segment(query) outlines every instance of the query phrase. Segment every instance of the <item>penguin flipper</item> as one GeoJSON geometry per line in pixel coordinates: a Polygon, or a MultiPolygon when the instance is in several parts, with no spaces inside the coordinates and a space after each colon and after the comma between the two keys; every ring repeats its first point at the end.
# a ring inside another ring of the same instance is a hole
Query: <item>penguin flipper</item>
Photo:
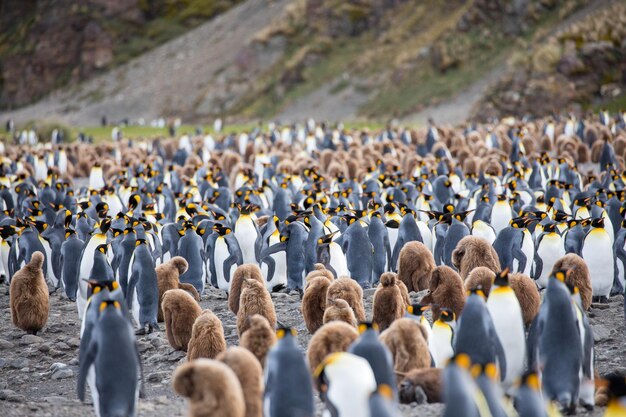
{"type": "Polygon", "coordinates": [[[287,243],[288,242],[281,242],[273,245],[264,249],[261,253],[261,258],[259,259],[263,260],[271,255],[282,251],[286,251],[287,243]]]}
{"type": "Polygon", "coordinates": [[[582,368],[584,376],[591,379],[594,377],[592,369],[593,361],[594,340],[592,330],[590,325],[588,321],[587,317],[583,318],[585,330],[585,336],[583,350],[583,364],[582,368]]]}
{"type": "Polygon", "coordinates": [[[134,297],[134,290],[138,280],[138,274],[133,271],[127,285],[126,294],[127,306],[129,310],[132,310],[133,301],[134,297]]]}
{"type": "Polygon", "coordinates": [[[513,250],[513,252],[514,258],[518,260],[518,271],[515,272],[521,272],[523,273],[526,267],[527,259],[527,257],[520,247],[516,245],[513,250]]]}
{"type": "Polygon", "coordinates": [[[275,263],[274,259],[270,256],[268,256],[261,261],[263,264],[263,262],[267,264],[268,266],[268,270],[266,280],[268,282],[270,282],[273,278],[275,270],[275,263]]]}
{"type": "Polygon", "coordinates": [[[90,367],[94,361],[97,353],[98,347],[96,342],[92,341],[87,349],[84,360],[80,362],[80,366],[77,381],[77,395],[80,401],[84,403],[85,397],[85,386],[86,380],[90,367]]]}
{"type": "Polygon", "coordinates": [[[405,242],[403,237],[399,236],[394,247],[391,258],[391,262],[389,266],[391,271],[396,272],[397,270],[397,266],[399,255],[400,250],[404,247],[405,242]]]}
{"type": "Polygon", "coordinates": [[[543,263],[541,257],[537,254],[539,253],[535,252],[534,261],[535,261],[534,272],[534,279],[536,280],[540,278],[542,273],[543,267],[543,263]]]}
{"type": "Polygon", "coordinates": [[[223,262],[223,271],[225,279],[226,279],[229,283],[231,278],[230,273],[231,267],[237,263],[237,258],[236,254],[230,254],[228,258],[223,262]]]}
{"type": "Polygon", "coordinates": [[[528,333],[527,341],[528,363],[528,369],[532,371],[538,371],[537,360],[537,350],[539,337],[542,333],[543,323],[539,315],[537,315],[531,324],[528,333]]]}
{"type": "Polygon", "coordinates": [[[507,366],[505,352],[501,342],[494,328],[492,327],[491,331],[492,335],[492,338],[495,342],[496,356],[497,360],[500,370],[500,375],[501,381],[506,378],[507,366]]]}

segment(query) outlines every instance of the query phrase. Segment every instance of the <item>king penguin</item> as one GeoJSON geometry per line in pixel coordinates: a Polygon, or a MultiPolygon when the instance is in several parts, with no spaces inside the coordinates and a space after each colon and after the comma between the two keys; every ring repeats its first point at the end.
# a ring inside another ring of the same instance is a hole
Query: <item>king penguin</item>
{"type": "Polygon", "coordinates": [[[85,398],[85,385],[88,373],[93,364],[95,374],[95,389],[92,393],[96,415],[102,417],[136,416],[137,403],[143,388],[142,367],[134,335],[130,324],[122,312],[121,305],[118,301],[106,300],[99,305],[100,317],[93,330],[90,344],[85,350],[78,374],[77,389],[78,398],[83,402],[85,398]]]}
{"type": "Polygon", "coordinates": [[[591,221],[591,228],[587,233],[583,242],[582,253],[582,257],[588,266],[592,285],[592,296],[602,302],[607,302],[614,282],[614,258],[613,245],[609,235],[604,226],[604,218],[600,217],[591,221]]]}
{"type": "Polygon", "coordinates": [[[90,278],[92,269],[94,264],[94,255],[98,246],[107,244],[107,235],[106,235],[111,223],[110,219],[103,219],[96,227],[95,233],[91,237],[85,245],[82,252],[80,261],[78,281],[79,288],[76,299],[79,319],[82,319],[87,299],[87,282],[90,278]]]}
{"type": "Polygon", "coordinates": [[[432,335],[429,339],[429,348],[435,367],[440,368],[444,368],[450,358],[454,355],[453,342],[455,335],[454,331],[455,329],[454,322],[455,324],[454,312],[447,308],[441,308],[440,317],[433,324],[432,331],[432,335]]]}
{"type": "Polygon", "coordinates": [[[504,351],[507,367],[507,373],[506,377],[503,381],[504,388],[509,390],[522,374],[524,370],[526,356],[525,335],[523,318],[521,308],[515,293],[509,285],[508,269],[506,269],[497,274],[489,295],[486,305],[489,312],[492,318],[495,329],[504,351]]]}
{"type": "Polygon", "coordinates": [[[146,326],[147,328],[147,334],[159,329],[157,321],[157,313],[159,301],[157,278],[154,261],[146,241],[142,239],[137,239],[136,246],[130,266],[130,277],[127,289],[126,299],[129,307],[137,324],[138,329],[137,334],[146,334],[146,326]]]}
{"type": "Polygon", "coordinates": [[[295,329],[287,328],[279,328],[276,332],[277,342],[269,351],[266,359],[264,376],[265,388],[263,403],[263,417],[290,417],[294,416],[311,417],[315,415],[312,381],[304,356],[297,342],[297,333],[295,329]]]}
{"type": "Polygon", "coordinates": [[[565,255],[565,250],[563,240],[557,230],[556,223],[551,222],[545,225],[542,233],[537,239],[535,247],[534,270],[534,278],[539,288],[545,288],[548,284],[548,279],[556,261],[565,255]]]}

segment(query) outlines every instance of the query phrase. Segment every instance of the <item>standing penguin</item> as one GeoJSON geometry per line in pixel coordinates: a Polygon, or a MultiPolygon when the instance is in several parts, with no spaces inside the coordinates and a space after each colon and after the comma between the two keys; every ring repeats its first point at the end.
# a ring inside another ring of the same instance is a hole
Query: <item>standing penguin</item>
{"type": "Polygon", "coordinates": [[[213,228],[215,237],[207,242],[208,249],[207,251],[210,262],[211,278],[212,283],[218,288],[230,292],[231,279],[235,270],[238,266],[243,264],[243,260],[237,239],[235,238],[231,228],[216,224],[213,228]]]}
{"type": "Polygon", "coordinates": [[[529,369],[540,369],[542,373],[542,387],[544,395],[547,400],[557,401],[564,410],[573,411],[578,401],[581,368],[583,361],[583,351],[579,334],[574,307],[568,290],[565,284],[566,271],[558,270],[550,277],[541,308],[539,313],[531,326],[528,337],[529,369]]]}
{"type": "Polygon", "coordinates": [[[614,257],[613,246],[609,234],[604,227],[604,218],[600,217],[591,221],[591,228],[587,233],[583,242],[582,252],[582,257],[585,261],[589,269],[591,280],[593,297],[601,302],[607,302],[614,282],[614,257]]]}
{"type": "Polygon", "coordinates": [[[179,278],[181,283],[187,283],[193,285],[200,295],[203,292],[205,283],[203,270],[205,254],[204,249],[204,243],[201,236],[197,233],[195,228],[190,223],[186,223],[184,229],[184,235],[179,239],[177,254],[187,260],[188,268],[179,278]]]}
{"type": "Polygon", "coordinates": [[[335,231],[334,233],[320,237],[317,243],[317,261],[325,266],[328,270],[332,272],[334,277],[337,278],[343,276],[349,276],[350,273],[348,269],[346,257],[338,243],[332,240],[336,233],[335,231]]]}
{"type": "Polygon", "coordinates": [[[240,214],[234,226],[234,234],[238,241],[242,253],[243,263],[257,263],[257,259],[255,253],[255,243],[259,236],[259,230],[252,213],[253,206],[248,206],[244,207],[239,207],[240,214]]]}
{"type": "Polygon", "coordinates": [[[360,336],[349,347],[348,352],[364,358],[368,361],[374,373],[377,386],[386,385],[392,387],[393,398],[397,400],[397,391],[396,378],[393,369],[393,359],[391,353],[387,347],[379,340],[377,327],[369,322],[359,323],[358,329],[360,336]]]}
{"type": "Polygon", "coordinates": [[[355,280],[364,288],[369,288],[371,283],[373,264],[373,248],[368,236],[366,228],[363,227],[360,222],[353,219],[347,219],[351,223],[342,235],[338,240],[346,256],[350,276],[355,280]]]}
{"type": "Polygon", "coordinates": [[[66,239],[61,246],[61,251],[60,255],[62,268],[61,273],[61,280],[65,293],[70,301],[75,301],[77,296],[80,259],[81,252],[84,245],[83,241],[79,239],[77,233],[72,229],[67,229],[65,235],[66,239]]]}
{"type": "Polygon", "coordinates": [[[79,400],[84,401],[85,397],[85,383],[89,369],[93,364],[95,373],[95,389],[92,393],[96,415],[102,417],[135,416],[138,399],[142,392],[143,381],[140,357],[131,325],[123,314],[121,308],[121,304],[117,301],[108,300],[100,302],[100,317],[92,333],[91,343],[86,349],[83,362],[81,361],[77,384],[77,392],[79,400]]]}
{"type": "Polygon", "coordinates": [[[44,261],[44,255],[40,252],[35,252],[32,256],[30,262],[16,272],[10,284],[10,298],[11,318],[14,325],[19,328],[31,334],[35,334],[44,327],[47,321],[49,313],[49,300],[48,289],[44,279],[42,270],[44,261]]]}
{"type": "Polygon", "coordinates": [[[372,211],[370,218],[370,223],[368,229],[368,236],[374,250],[373,257],[372,282],[376,284],[384,272],[389,270],[390,259],[391,255],[391,248],[387,229],[382,221],[379,211],[372,211]]]}
{"type": "Polygon", "coordinates": [[[535,256],[534,275],[533,277],[540,288],[545,288],[548,284],[548,279],[553,267],[557,260],[564,256],[565,252],[563,240],[561,236],[558,232],[556,223],[549,223],[544,225],[543,232],[538,238],[535,247],[535,256]]]}
{"type": "Polygon", "coordinates": [[[429,347],[434,365],[438,368],[444,368],[449,360],[454,354],[453,346],[455,326],[455,316],[452,310],[445,308],[441,308],[440,317],[433,323],[432,332],[432,337],[429,338],[429,347]]]}
{"type": "Polygon", "coordinates": [[[507,375],[503,382],[505,389],[509,389],[521,376],[524,369],[526,353],[524,323],[521,308],[515,293],[509,285],[508,269],[506,269],[497,274],[489,295],[486,305],[489,312],[492,318],[496,332],[504,350],[507,368],[507,375]]]}
{"type": "Polygon", "coordinates": [[[490,216],[491,220],[490,225],[494,228],[496,235],[503,229],[509,225],[509,223],[512,219],[512,210],[510,205],[507,199],[505,194],[501,194],[497,196],[497,200],[492,207],[491,215],[490,216]]]}
{"type": "Polygon", "coordinates": [[[268,278],[273,275],[274,264],[270,258],[270,255],[283,251],[286,251],[287,267],[287,290],[302,292],[304,287],[305,267],[305,247],[308,237],[308,233],[305,226],[300,221],[290,221],[284,231],[285,235],[281,238],[281,242],[267,248],[262,251],[260,257],[262,262],[267,262],[269,266],[268,269],[268,278]]]}
{"type": "Polygon", "coordinates": [[[158,284],[154,261],[146,241],[142,239],[138,239],[130,268],[131,276],[128,285],[126,297],[128,303],[128,307],[132,312],[138,327],[137,334],[145,334],[147,325],[147,332],[150,333],[154,330],[159,330],[157,318],[159,299],[158,284]]]}
{"type": "Polygon", "coordinates": [[[335,352],[327,356],[314,372],[314,376],[321,399],[329,410],[333,410],[332,415],[338,417],[348,417],[353,416],[372,417],[369,408],[369,396],[377,389],[376,380],[373,372],[367,360],[363,358],[347,352],[335,352]]]}
{"type": "Polygon", "coordinates": [[[285,328],[279,328],[276,333],[278,340],[267,356],[265,366],[265,389],[263,407],[264,417],[313,417],[315,413],[311,377],[302,352],[299,347],[296,338],[297,334],[295,329],[285,328]]]}
{"type": "Polygon", "coordinates": [[[491,316],[486,306],[483,290],[479,288],[471,291],[467,298],[463,313],[459,319],[454,340],[454,350],[456,354],[463,353],[468,354],[472,362],[477,364],[498,363],[500,371],[501,379],[506,379],[506,359],[503,347],[499,339],[491,316]]]}
{"type": "Polygon", "coordinates": [[[84,247],[80,259],[80,263],[78,280],[79,288],[77,295],[76,301],[79,319],[82,319],[84,312],[87,299],[87,282],[90,278],[94,262],[94,256],[98,246],[107,244],[107,238],[106,234],[109,228],[111,223],[110,219],[104,219],[96,227],[95,233],[89,238],[84,247]]]}
{"type": "Polygon", "coordinates": [[[89,279],[99,281],[110,281],[114,280],[114,276],[113,271],[109,262],[107,258],[107,245],[105,244],[97,246],[94,252],[93,259],[93,265],[90,274],[89,279]]]}

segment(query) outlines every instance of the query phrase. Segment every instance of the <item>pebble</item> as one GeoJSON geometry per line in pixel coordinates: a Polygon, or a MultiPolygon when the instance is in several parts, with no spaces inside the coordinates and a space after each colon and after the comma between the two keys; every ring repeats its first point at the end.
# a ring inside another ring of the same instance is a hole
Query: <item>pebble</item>
{"type": "Polygon", "coordinates": [[[26,358],[16,358],[11,361],[10,365],[12,368],[19,369],[26,367],[30,364],[30,361],[26,358]]]}
{"type": "Polygon", "coordinates": [[[66,364],[59,362],[55,362],[49,367],[49,371],[54,372],[60,369],[66,368],[67,366],[66,364]]]}
{"type": "Polygon", "coordinates": [[[74,377],[74,371],[70,368],[66,367],[60,369],[56,371],[52,374],[52,379],[55,380],[70,378],[74,377]]]}
{"type": "Polygon", "coordinates": [[[152,338],[150,341],[150,343],[153,347],[158,348],[164,345],[164,340],[160,338],[152,338]]]}
{"type": "Polygon", "coordinates": [[[45,353],[49,352],[51,348],[49,344],[43,344],[39,346],[38,349],[40,352],[45,353]]]}
{"type": "Polygon", "coordinates": [[[597,343],[610,339],[610,331],[603,325],[597,325],[593,326],[593,331],[594,341],[597,343]]]}
{"type": "Polygon", "coordinates": [[[70,347],[67,343],[61,342],[60,342],[56,344],[56,348],[62,350],[69,350],[70,348],[70,347]]]}
{"type": "Polygon", "coordinates": [[[186,353],[182,351],[174,351],[168,355],[168,361],[172,362],[177,361],[182,358],[186,356],[186,353]]]}
{"type": "Polygon", "coordinates": [[[169,376],[169,372],[163,371],[159,372],[155,372],[148,375],[147,378],[148,382],[156,383],[161,382],[161,381],[169,376]]]}
{"type": "Polygon", "coordinates": [[[3,367],[7,366],[7,360],[3,358],[0,358],[0,369],[5,368],[3,367]]]}
{"type": "Polygon", "coordinates": [[[70,366],[77,366],[79,365],[79,361],[78,358],[74,358],[70,360],[69,363],[70,366]]]}
{"type": "Polygon", "coordinates": [[[137,344],[138,351],[141,353],[143,353],[152,348],[152,345],[149,343],[143,341],[139,341],[137,344]]]}
{"type": "Polygon", "coordinates": [[[44,339],[38,336],[28,334],[21,337],[20,342],[19,344],[23,346],[32,344],[37,343],[43,343],[44,339]]]}
{"type": "Polygon", "coordinates": [[[159,354],[158,354],[150,356],[147,360],[147,362],[151,363],[155,363],[164,362],[168,360],[167,356],[165,355],[159,354]]]}
{"type": "Polygon", "coordinates": [[[43,398],[43,401],[51,404],[58,405],[62,404],[68,401],[65,397],[57,396],[49,396],[43,398]]]}
{"type": "Polygon", "coordinates": [[[0,350],[6,350],[11,349],[15,346],[14,343],[11,342],[3,339],[0,339],[0,350]]]}
{"type": "Polygon", "coordinates": [[[76,348],[80,346],[80,339],[78,338],[70,338],[66,340],[66,342],[68,345],[76,348]]]}

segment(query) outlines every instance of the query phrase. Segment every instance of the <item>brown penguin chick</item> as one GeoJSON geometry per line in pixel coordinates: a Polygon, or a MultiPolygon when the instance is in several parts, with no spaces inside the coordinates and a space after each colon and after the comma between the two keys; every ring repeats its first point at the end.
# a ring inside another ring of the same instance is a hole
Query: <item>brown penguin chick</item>
{"type": "Polygon", "coordinates": [[[239,345],[249,350],[258,360],[263,368],[267,354],[271,348],[276,342],[276,335],[275,331],[270,325],[267,319],[263,316],[256,314],[248,317],[249,326],[247,330],[242,334],[239,345]]]}
{"type": "Polygon", "coordinates": [[[313,373],[328,354],[336,352],[345,352],[351,344],[359,336],[356,328],[342,321],[333,321],[323,325],[311,338],[307,350],[307,357],[311,373],[313,373]]]}
{"type": "Polygon", "coordinates": [[[495,272],[500,272],[500,265],[498,256],[494,248],[490,245],[488,241],[482,238],[475,236],[466,236],[460,240],[452,254],[452,261],[455,267],[457,268],[462,279],[466,279],[470,271],[479,266],[485,266],[495,272]]]}
{"type": "Polygon", "coordinates": [[[189,402],[188,417],[246,417],[246,405],[243,390],[235,372],[226,364],[216,360],[208,359],[198,359],[181,365],[175,370],[172,379],[172,385],[175,392],[187,398],[189,402]]]}
{"type": "Polygon", "coordinates": [[[411,306],[411,302],[408,290],[406,286],[402,281],[398,279],[396,274],[396,278],[395,283],[398,287],[400,290],[404,305],[404,311],[410,304],[411,306]]]}
{"type": "Polygon", "coordinates": [[[432,304],[432,313],[433,321],[437,320],[440,316],[441,308],[448,308],[452,310],[457,318],[459,317],[463,309],[465,302],[465,291],[461,277],[450,267],[443,265],[438,267],[433,271],[431,279],[428,294],[420,301],[424,304],[432,304]]]}
{"type": "Polygon", "coordinates": [[[401,289],[396,283],[396,274],[391,272],[384,272],[380,278],[380,283],[376,289],[373,298],[373,317],[372,322],[377,325],[381,331],[387,329],[395,319],[401,318],[404,314],[406,301],[403,297],[401,289]]]}
{"type": "Polygon", "coordinates": [[[365,321],[365,311],[363,303],[363,291],[360,285],[354,280],[348,277],[340,277],[337,279],[332,281],[328,288],[326,305],[328,306],[331,300],[342,299],[346,301],[351,307],[358,322],[365,321]]]}
{"type": "Polygon", "coordinates": [[[167,262],[156,267],[157,282],[159,293],[159,306],[157,319],[160,322],[164,321],[162,306],[163,295],[167,291],[173,289],[179,289],[184,290],[190,293],[196,301],[200,302],[200,297],[197,291],[193,285],[186,283],[181,283],[178,278],[188,270],[188,264],[186,260],[179,256],[177,256],[172,258],[167,262]]]}
{"type": "Polygon", "coordinates": [[[481,286],[486,297],[488,297],[491,287],[495,279],[496,273],[487,267],[481,267],[483,266],[474,268],[470,271],[464,282],[464,287],[466,292],[481,286]]]}
{"type": "Polygon", "coordinates": [[[45,259],[41,252],[34,252],[29,263],[28,263],[13,275],[10,285],[10,304],[12,321],[14,325],[30,334],[35,334],[43,328],[47,321],[49,313],[49,297],[48,288],[44,278],[42,267],[45,259]]]}
{"type": "Polygon", "coordinates": [[[565,283],[578,287],[584,310],[588,310],[590,308],[592,299],[592,288],[589,270],[584,260],[576,254],[570,253],[557,260],[553,267],[552,274],[559,270],[568,270],[570,271],[566,276],[565,283]]]}
{"type": "Polygon", "coordinates": [[[232,369],[236,375],[240,383],[244,395],[245,409],[245,417],[263,417],[262,406],[262,400],[264,391],[263,370],[257,359],[251,352],[244,348],[235,346],[229,348],[225,351],[221,352],[216,359],[224,363],[232,369]]]}
{"type": "Polygon", "coordinates": [[[324,312],[323,319],[323,324],[334,321],[341,321],[346,323],[356,328],[358,323],[357,322],[354,312],[348,303],[344,300],[339,298],[328,301],[328,306],[324,312]]]}
{"type": "Polygon", "coordinates": [[[179,289],[167,290],[163,297],[162,306],[166,329],[166,334],[169,342],[172,347],[177,350],[187,351],[188,345],[192,335],[192,331],[195,321],[202,312],[201,307],[188,292],[179,289]]]}
{"type": "Polygon", "coordinates": [[[327,290],[331,283],[331,281],[324,276],[318,275],[308,281],[307,285],[305,288],[301,304],[301,308],[305,324],[310,334],[313,334],[324,323],[323,319],[326,306],[327,290]]]}
{"type": "Polygon", "coordinates": [[[514,292],[520,304],[521,310],[525,326],[530,326],[530,325],[539,311],[541,303],[541,297],[535,281],[528,276],[522,273],[509,274],[509,285],[514,292]]]}
{"type": "Polygon", "coordinates": [[[437,403],[441,402],[442,384],[442,379],[443,373],[441,368],[425,368],[423,369],[413,369],[406,374],[399,386],[399,398],[401,403],[405,404],[409,404],[423,398],[422,393],[426,395],[426,399],[428,403],[437,403]]]}
{"type": "MultiPolygon", "coordinates": [[[[410,318],[400,318],[392,323],[391,326],[380,334],[380,340],[392,353],[394,364],[394,371],[399,375],[403,375],[412,369],[430,368],[431,362],[431,358],[429,350],[426,329],[418,322],[410,318]]],[[[403,379],[400,376],[398,380],[403,379]]]]}
{"type": "Polygon", "coordinates": [[[228,308],[235,314],[237,314],[239,309],[240,297],[242,289],[242,284],[245,279],[253,279],[258,281],[264,285],[264,280],[260,268],[255,264],[244,264],[239,266],[238,266],[233,274],[230,289],[228,296],[228,308]]]}
{"type": "Polygon", "coordinates": [[[240,299],[240,306],[237,315],[237,325],[239,336],[243,334],[250,324],[247,318],[255,314],[259,314],[265,317],[272,328],[276,328],[276,315],[274,306],[270,295],[263,283],[251,278],[246,278],[243,283],[240,299]]]}
{"type": "Polygon", "coordinates": [[[203,311],[195,321],[193,325],[191,337],[188,344],[187,359],[191,361],[198,358],[206,358],[213,359],[221,352],[227,349],[227,345],[221,320],[209,309],[203,311]]]}
{"type": "Polygon", "coordinates": [[[308,274],[305,278],[305,287],[305,292],[310,283],[314,278],[322,277],[327,279],[330,281],[334,281],[334,276],[331,271],[326,269],[323,264],[315,264],[315,269],[308,274]]]}
{"type": "Polygon", "coordinates": [[[431,252],[425,245],[420,242],[409,242],[404,245],[400,252],[398,260],[398,277],[406,286],[408,291],[419,291],[428,288],[431,274],[436,267],[434,258],[431,252]]]}

